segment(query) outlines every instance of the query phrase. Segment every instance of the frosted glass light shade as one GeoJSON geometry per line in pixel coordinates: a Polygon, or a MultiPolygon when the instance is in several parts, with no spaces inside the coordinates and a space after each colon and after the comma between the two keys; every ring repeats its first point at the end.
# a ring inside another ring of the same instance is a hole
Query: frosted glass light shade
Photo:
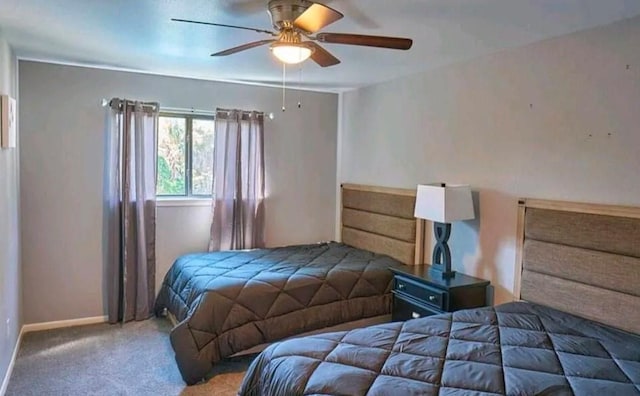
{"type": "Polygon", "coordinates": [[[439,183],[438,184],[418,185],[414,215],[417,218],[443,223],[449,223],[457,221],[473,219],[475,217],[470,186],[466,185],[458,185],[439,183]]]}
{"type": "Polygon", "coordinates": [[[276,58],[278,58],[281,62],[289,64],[297,64],[302,62],[306,60],[310,57],[313,52],[311,48],[306,46],[302,44],[272,44],[270,48],[276,58]]]}

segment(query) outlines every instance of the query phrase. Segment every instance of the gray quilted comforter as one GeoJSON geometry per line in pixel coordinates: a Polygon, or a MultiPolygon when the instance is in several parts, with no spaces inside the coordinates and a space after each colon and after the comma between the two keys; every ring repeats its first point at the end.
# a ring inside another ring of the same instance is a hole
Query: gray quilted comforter
{"type": "Polygon", "coordinates": [[[482,395],[640,395],[640,336],[623,332],[538,305],[523,303],[510,303],[501,306],[471,310],[341,332],[305,337],[273,344],[259,355],[252,364],[244,380],[240,395],[482,395]]]}
{"type": "Polygon", "coordinates": [[[233,251],[185,255],[177,259],[167,274],[156,302],[156,313],[160,314],[166,307],[180,323],[171,331],[170,338],[183,379],[189,384],[197,383],[211,371],[213,364],[226,357],[258,345],[278,340],[302,333],[355,320],[387,314],[391,311],[391,286],[393,276],[387,267],[401,264],[392,258],[357,249],[338,243],[317,244],[245,251],[233,251]]]}

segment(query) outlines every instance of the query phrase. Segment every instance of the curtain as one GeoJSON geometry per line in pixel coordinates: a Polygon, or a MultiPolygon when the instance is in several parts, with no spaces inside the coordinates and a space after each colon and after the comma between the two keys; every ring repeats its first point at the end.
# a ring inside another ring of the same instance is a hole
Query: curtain
{"type": "Polygon", "coordinates": [[[217,109],[215,123],[215,137],[213,167],[213,183],[211,236],[209,246],[210,251],[243,249],[264,247],[264,192],[265,188],[264,163],[264,117],[262,113],[251,111],[229,110],[217,109]]]}
{"type": "Polygon", "coordinates": [[[151,315],[155,296],[155,284],[156,164],[157,130],[159,105],[155,103],[145,103],[113,98],[107,108],[106,123],[105,190],[105,227],[108,319],[110,323],[147,319],[151,315]]]}

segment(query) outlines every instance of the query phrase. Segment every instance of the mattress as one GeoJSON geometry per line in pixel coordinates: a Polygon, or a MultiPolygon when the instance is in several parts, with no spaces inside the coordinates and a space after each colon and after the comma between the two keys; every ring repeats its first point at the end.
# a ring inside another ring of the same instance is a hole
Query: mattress
{"type": "Polygon", "coordinates": [[[185,255],[176,260],[165,278],[155,306],[156,313],[161,314],[165,308],[180,322],[171,332],[170,337],[179,369],[186,383],[193,384],[204,378],[218,361],[246,349],[303,333],[356,320],[389,314],[391,310],[391,287],[393,275],[388,267],[402,265],[390,257],[332,242],[328,243],[242,251],[232,251],[185,255]]]}
{"type": "Polygon", "coordinates": [[[250,366],[241,388],[241,395],[443,395],[640,395],[640,336],[618,330],[535,304],[519,302],[493,307],[463,311],[407,321],[386,324],[359,329],[300,338],[273,344],[261,353],[250,366]]]}

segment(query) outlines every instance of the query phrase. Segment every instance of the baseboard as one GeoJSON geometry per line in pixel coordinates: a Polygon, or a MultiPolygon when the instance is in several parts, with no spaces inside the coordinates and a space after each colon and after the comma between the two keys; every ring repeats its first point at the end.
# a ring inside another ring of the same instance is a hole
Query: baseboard
{"type": "Polygon", "coordinates": [[[26,324],[22,326],[9,364],[0,388],[0,396],[4,396],[6,392],[20,346],[22,341],[23,335],[29,332],[54,329],[68,327],[84,325],[104,323],[108,321],[108,316],[95,316],[97,317],[92,317],[57,321],[26,324]]]}
{"type": "Polygon", "coordinates": [[[108,321],[108,316],[97,316],[93,317],[74,319],[57,321],[28,324],[23,325],[22,332],[26,333],[30,332],[54,329],[68,327],[85,325],[94,324],[104,323],[108,321]]]}
{"type": "Polygon", "coordinates": [[[4,396],[8,387],[9,382],[13,369],[17,356],[21,343],[24,332],[24,327],[21,329],[13,351],[11,359],[8,366],[0,388],[0,396],[4,396]]]}

